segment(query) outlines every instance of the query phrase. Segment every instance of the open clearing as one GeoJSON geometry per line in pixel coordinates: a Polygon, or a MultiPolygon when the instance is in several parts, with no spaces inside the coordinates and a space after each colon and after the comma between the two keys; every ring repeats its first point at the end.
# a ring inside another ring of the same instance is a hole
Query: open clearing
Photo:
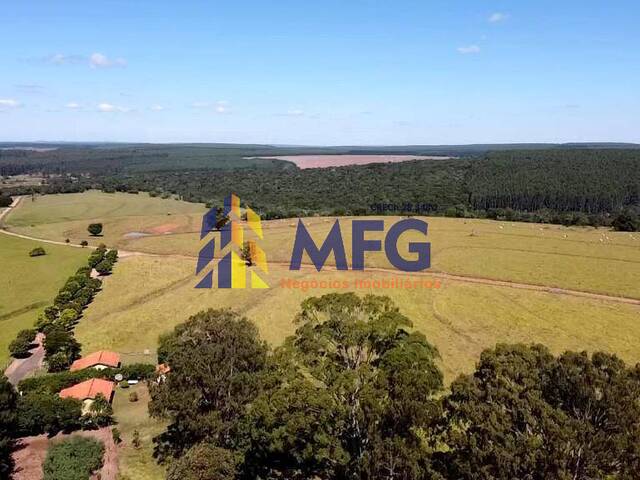
{"type": "Polygon", "coordinates": [[[264,157],[250,157],[253,158],[271,158],[294,162],[300,169],[317,168],[321,168],[354,165],[361,165],[375,163],[394,163],[413,160],[436,160],[440,159],[444,160],[454,158],[447,156],[426,156],[404,155],[360,155],[338,154],[336,155],[297,155],[264,157]]]}
{"type": "Polygon", "coordinates": [[[68,277],[85,263],[90,252],[79,248],[69,248],[62,246],[50,245],[0,234],[0,365],[4,368],[9,358],[7,347],[20,329],[31,328],[40,312],[49,305],[68,277]],[[29,251],[38,246],[44,246],[48,255],[37,257],[29,257],[29,251]]]}

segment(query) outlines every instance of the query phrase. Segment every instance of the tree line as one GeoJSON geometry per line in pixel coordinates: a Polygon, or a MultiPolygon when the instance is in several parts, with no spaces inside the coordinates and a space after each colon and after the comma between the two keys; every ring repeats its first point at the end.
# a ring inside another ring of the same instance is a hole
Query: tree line
{"type": "Polygon", "coordinates": [[[169,423],[165,431],[154,439],[156,459],[167,465],[168,480],[283,479],[457,479],[564,479],[585,480],[597,478],[637,479],[640,468],[640,366],[628,367],[613,354],[567,352],[557,357],[541,345],[499,345],[483,352],[474,372],[462,375],[445,391],[439,353],[423,334],[413,331],[411,321],[386,297],[348,293],[308,298],[295,318],[297,329],[279,348],[269,349],[252,322],[229,310],[210,310],[197,314],[160,339],[158,357],[172,368],[165,381],[151,386],[150,414],[169,423]]]}
{"type": "Polygon", "coordinates": [[[66,174],[49,180],[47,185],[40,187],[24,187],[13,190],[12,194],[77,192],[98,187],[106,192],[149,192],[155,196],[176,196],[187,201],[219,206],[229,193],[235,193],[260,213],[264,219],[296,217],[314,215],[376,215],[382,213],[374,206],[382,204],[395,204],[402,207],[386,213],[397,215],[421,214],[579,225],[610,226],[617,215],[623,213],[637,217],[640,206],[640,149],[562,149],[495,151],[484,155],[445,160],[425,160],[300,170],[290,163],[248,164],[241,157],[236,164],[227,157],[219,157],[222,163],[210,162],[206,168],[187,161],[170,166],[152,161],[142,169],[108,168],[96,169],[85,175],[66,174]],[[402,205],[422,205],[421,210],[403,209],[402,205]]]}

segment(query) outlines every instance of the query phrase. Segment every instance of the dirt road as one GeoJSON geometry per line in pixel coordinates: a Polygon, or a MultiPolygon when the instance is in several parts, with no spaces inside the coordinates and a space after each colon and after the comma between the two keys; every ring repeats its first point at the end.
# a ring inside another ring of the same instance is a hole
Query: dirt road
{"type": "Polygon", "coordinates": [[[9,381],[14,385],[16,385],[30,374],[43,367],[45,352],[43,344],[44,340],[44,336],[42,333],[38,333],[35,340],[36,347],[31,350],[31,354],[28,358],[22,359],[15,359],[4,372],[9,381]]]}
{"type": "Polygon", "coordinates": [[[12,204],[8,207],[7,207],[0,212],[0,226],[2,226],[2,221],[6,215],[8,215],[12,210],[13,209],[18,206],[18,205],[21,201],[23,197],[19,196],[15,197],[13,197],[12,204]]]}

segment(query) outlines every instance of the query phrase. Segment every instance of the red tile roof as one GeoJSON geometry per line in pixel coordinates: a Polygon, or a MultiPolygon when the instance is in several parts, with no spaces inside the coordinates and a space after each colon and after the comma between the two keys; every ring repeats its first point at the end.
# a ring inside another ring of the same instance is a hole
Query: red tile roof
{"type": "Polygon", "coordinates": [[[70,370],[75,371],[80,370],[98,365],[104,365],[108,367],[117,368],[120,363],[120,357],[118,353],[107,351],[98,351],[77,360],[71,365],[70,370]]]}
{"type": "Polygon", "coordinates": [[[74,398],[82,401],[88,399],[95,399],[98,394],[102,394],[107,400],[110,400],[116,384],[113,382],[102,379],[91,379],[60,391],[59,396],[62,398],[74,398]]]}

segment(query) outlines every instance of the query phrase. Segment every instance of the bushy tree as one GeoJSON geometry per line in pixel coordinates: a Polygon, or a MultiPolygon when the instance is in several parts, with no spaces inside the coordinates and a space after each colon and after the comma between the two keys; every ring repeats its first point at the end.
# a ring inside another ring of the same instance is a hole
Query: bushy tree
{"type": "Polygon", "coordinates": [[[46,252],[43,247],[37,247],[33,249],[32,249],[29,254],[30,257],[35,257],[42,256],[46,255],[46,252]]]}
{"type": "Polygon", "coordinates": [[[106,260],[103,260],[95,266],[96,271],[101,275],[107,275],[111,273],[112,272],[113,264],[111,261],[104,259],[106,260]]]}
{"type": "Polygon", "coordinates": [[[353,294],[331,294],[303,301],[296,332],[276,354],[272,382],[254,402],[245,419],[249,444],[246,448],[244,468],[251,474],[268,478],[359,478],[363,479],[432,478],[428,449],[422,440],[430,431],[438,417],[438,404],[434,396],[442,389],[443,377],[436,364],[438,353],[422,334],[410,333],[411,321],[401,313],[388,297],[372,296],[358,297],[353,294]]]}
{"type": "Polygon", "coordinates": [[[189,449],[184,456],[170,464],[167,473],[167,480],[232,480],[236,479],[238,460],[233,452],[206,443],[196,445],[189,449]]]}
{"type": "Polygon", "coordinates": [[[103,226],[102,223],[91,223],[87,228],[88,232],[93,236],[97,236],[101,234],[103,230],[103,226]]]}
{"type": "MultiPolygon", "coordinates": [[[[55,361],[56,365],[60,364],[61,360],[66,359],[67,366],[72,362],[78,358],[81,350],[81,345],[77,342],[72,333],[68,331],[63,327],[59,325],[52,325],[47,330],[44,342],[45,354],[45,358],[49,361],[56,355],[55,361]]],[[[48,366],[51,368],[51,364],[48,366]]]]}
{"type": "Polygon", "coordinates": [[[1,194],[0,195],[0,208],[2,208],[9,207],[12,203],[13,201],[11,197],[3,193],[1,194]]]}
{"type": "Polygon", "coordinates": [[[46,433],[53,436],[60,432],[70,432],[79,429],[82,405],[80,401],[71,398],[63,399],[56,394],[45,392],[31,392],[19,397],[17,405],[18,432],[20,436],[28,436],[46,433]]]}
{"type": "Polygon", "coordinates": [[[194,445],[204,440],[210,440],[222,446],[231,442],[231,433],[240,417],[245,413],[246,406],[257,394],[258,383],[257,375],[265,366],[267,350],[266,344],[259,339],[258,330],[250,321],[228,310],[208,310],[195,315],[168,335],[162,337],[158,348],[161,361],[170,365],[172,370],[166,381],[151,388],[150,414],[157,417],[167,417],[171,420],[167,431],[156,439],[156,454],[162,459],[179,455],[194,445]]]}
{"type": "Polygon", "coordinates": [[[589,358],[586,353],[568,353],[556,359],[544,346],[498,345],[495,349],[484,351],[473,375],[463,375],[451,385],[451,394],[445,399],[444,434],[443,441],[447,446],[447,452],[441,455],[441,470],[447,478],[504,480],[518,478],[541,480],[551,478],[585,480],[596,478],[633,479],[640,469],[640,403],[640,377],[637,366],[634,370],[626,369],[623,363],[614,356],[598,353],[589,358]]]}
{"type": "Polygon", "coordinates": [[[612,226],[616,231],[629,232],[635,232],[640,230],[640,220],[636,214],[630,210],[625,210],[617,215],[612,222],[612,226]]]}
{"type": "Polygon", "coordinates": [[[13,387],[4,375],[0,373],[0,480],[9,480],[14,466],[12,456],[16,431],[16,422],[17,424],[16,409],[17,396],[13,387]]]}
{"type": "Polygon", "coordinates": [[[43,467],[44,480],[85,480],[89,479],[92,473],[97,471],[102,467],[105,448],[102,442],[89,438],[75,436],[69,439],[66,439],[54,444],[49,448],[43,467]]]}
{"type": "Polygon", "coordinates": [[[9,348],[10,353],[12,357],[17,358],[27,358],[30,354],[30,350],[36,337],[37,331],[33,329],[26,329],[20,331],[17,335],[15,339],[10,343],[9,348]]]}
{"type": "Polygon", "coordinates": [[[243,243],[243,246],[240,254],[241,258],[245,262],[247,266],[253,266],[252,246],[251,242],[248,241],[243,243]]]}

